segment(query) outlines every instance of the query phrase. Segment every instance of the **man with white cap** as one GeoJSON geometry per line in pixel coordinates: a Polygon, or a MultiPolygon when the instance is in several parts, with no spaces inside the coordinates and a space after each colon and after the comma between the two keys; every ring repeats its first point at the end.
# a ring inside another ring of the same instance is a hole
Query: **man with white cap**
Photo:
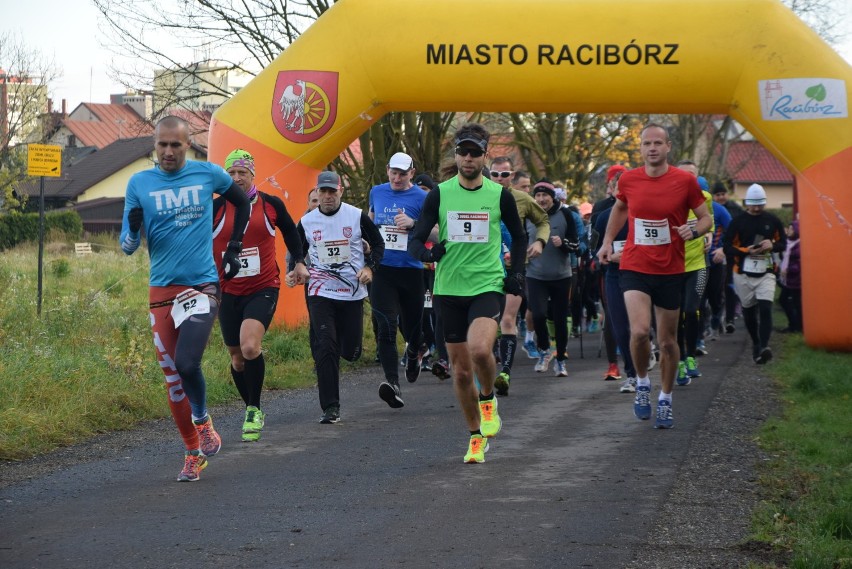
{"type": "Polygon", "coordinates": [[[377,329],[377,342],[379,359],[386,378],[379,388],[379,396],[392,408],[399,408],[404,405],[399,384],[398,360],[399,356],[396,343],[397,327],[401,326],[403,336],[407,342],[405,375],[409,382],[416,382],[420,373],[421,356],[419,352],[422,334],[421,324],[425,294],[422,262],[411,256],[407,251],[409,236],[419,216],[427,193],[411,182],[415,171],[412,156],[399,151],[390,158],[387,167],[388,182],[372,187],[369,196],[369,217],[377,226],[382,236],[385,247],[385,254],[375,273],[370,291],[371,305],[377,329]]]}
{"type": "Polygon", "coordinates": [[[758,184],[752,184],[747,190],[744,202],[746,213],[733,219],[725,235],[724,242],[725,253],[733,259],[734,285],[742,306],[746,327],[753,342],[753,358],[756,364],[766,364],[772,357],[769,341],[772,330],[772,308],[776,283],[772,253],[782,253],[786,247],[786,237],[783,224],[777,217],[765,211],[766,195],[764,188],[758,184]]]}

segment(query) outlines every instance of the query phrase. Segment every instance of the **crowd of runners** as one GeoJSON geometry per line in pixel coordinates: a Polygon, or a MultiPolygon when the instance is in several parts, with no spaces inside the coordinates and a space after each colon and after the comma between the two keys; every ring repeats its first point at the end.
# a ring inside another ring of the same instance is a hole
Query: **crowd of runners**
{"type": "Polygon", "coordinates": [[[728,198],[728,189],[719,182],[712,189],[692,162],[668,163],[671,144],[666,128],[650,123],[641,130],[641,166],[613,165],[606,170],[606,197],[596,203],[568,203],[564,185],[545,179],[533,181],[506,156],[490,156],[490,134],[481,124],[467,123],[453,133],[454,171],[440,183],[420,173],[410,155],[398,151],[387,163],[387,182],[371,188],[366,212],[345,202],[342,179],[332,170],[321,171],[302,217],[295,219],[280,198],[256,189],[254,157],[243,149],[233,150],[221,165],[187,160],[189,126],[178,117],[165,117],[155,127],[156,166],[133,176],[128,184],[120,243],[127,255],[139,248],[143,226],[151,262],[149,306],[154,343],[166,382],[169,405],[186,449],[179,481],[195,481],[222,444],[207,410],[201,357],[218,316],[235,386],[245,404],[242,441],[259,441],[266,421],[261,402],[265,371],[262,340],[274,317],[280,286],[304,286],[323,425],[341,421],[340,357],[352,362],[362,356],[364,300],[368,299],[383,379],[377,397],[394,410],[405,406],[400,377],[415,383],[423,372],[451,381],[469,432],[464,463],[484,463],[489,440],[502,430],[497,397],[508,397],[520,347],[539,373],[569,378],[568,338],[599,332],[608,358],[603,380],[620,381],[619,391],[632,394],[634,415],[662,430],[674,426],[673,390],[702,375],[697,360],[708,353],[708,340],[734,331],[740,314],[751,339],[755,364],[771,360],[772,305],[779,276],[790,331],[802,331],[797,222],[787,228],[765,209],[766,193],[757,183],[748,188],[742,208],[728,198]],[[279,230],[287,247],[287,266],[282,275],[276,261],[276,236],[279,230]],[[649,370],[660,368],[660,390],[653,405],[649,370]],[[407,346],[401,354],[396,346],[399,334],[407,346]]]}

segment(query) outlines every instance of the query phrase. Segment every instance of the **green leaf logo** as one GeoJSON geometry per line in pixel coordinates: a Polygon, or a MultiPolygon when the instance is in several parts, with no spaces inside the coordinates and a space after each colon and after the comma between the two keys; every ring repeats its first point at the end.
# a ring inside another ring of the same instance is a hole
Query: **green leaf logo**
{"type": "Polygon", "coordinates": [[[804,94],[810,98],[819,102],[821,102],[825,99],[827,95],[825,87],[821,84],[820,84],[809,87],[804,94]]]}

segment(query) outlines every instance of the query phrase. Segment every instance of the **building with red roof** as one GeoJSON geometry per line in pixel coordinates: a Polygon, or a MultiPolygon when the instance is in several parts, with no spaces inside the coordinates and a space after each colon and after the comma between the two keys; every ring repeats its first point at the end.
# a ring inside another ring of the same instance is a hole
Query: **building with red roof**
{"type": "Polygon", "coordinates": [[[794,177],[786,167],[762,145],[757,140],[730,142],[725,162],[726,170],[730,180],[734,199],[741,202],[749,186],[756,183],[764,187],[767,195],[767,208],[774,208],[793,207],[794,197],[794,177]]]}

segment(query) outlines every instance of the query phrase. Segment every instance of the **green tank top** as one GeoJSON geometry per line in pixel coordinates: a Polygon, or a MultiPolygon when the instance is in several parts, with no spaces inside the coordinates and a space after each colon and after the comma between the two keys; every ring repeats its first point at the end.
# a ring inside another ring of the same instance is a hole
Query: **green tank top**
{"type": "MultiPolygon", "coordinates": [[[[704,251],[704,238],[685,241],[685,272],[692,272],[706,267],[706,257],[704,251]]],[[[712,197],[707,191],[701,190],[706,199],[705,203],[712,218],[713,216],[712,201],[712,197]]],[[[696,227],[697,219],[693,211],[691,209],[688,213],[687,223],[693,229],[696,227]]],[[[711,226],[710,233],[712,234],[714,227],[711,226]]]]}
{"type": "Polygon", "coordinates": [[[439,231],[439,241],[446,242],[446,253],[436,266],[434,294],[453,296],[474,296],[487,292],[502,292],[505,273],[501,261],[500,197],[502,192],[502,185],[483,178],[483,187],[473,192],[460,187],[457,176],[440,184],[439,231]]]}

